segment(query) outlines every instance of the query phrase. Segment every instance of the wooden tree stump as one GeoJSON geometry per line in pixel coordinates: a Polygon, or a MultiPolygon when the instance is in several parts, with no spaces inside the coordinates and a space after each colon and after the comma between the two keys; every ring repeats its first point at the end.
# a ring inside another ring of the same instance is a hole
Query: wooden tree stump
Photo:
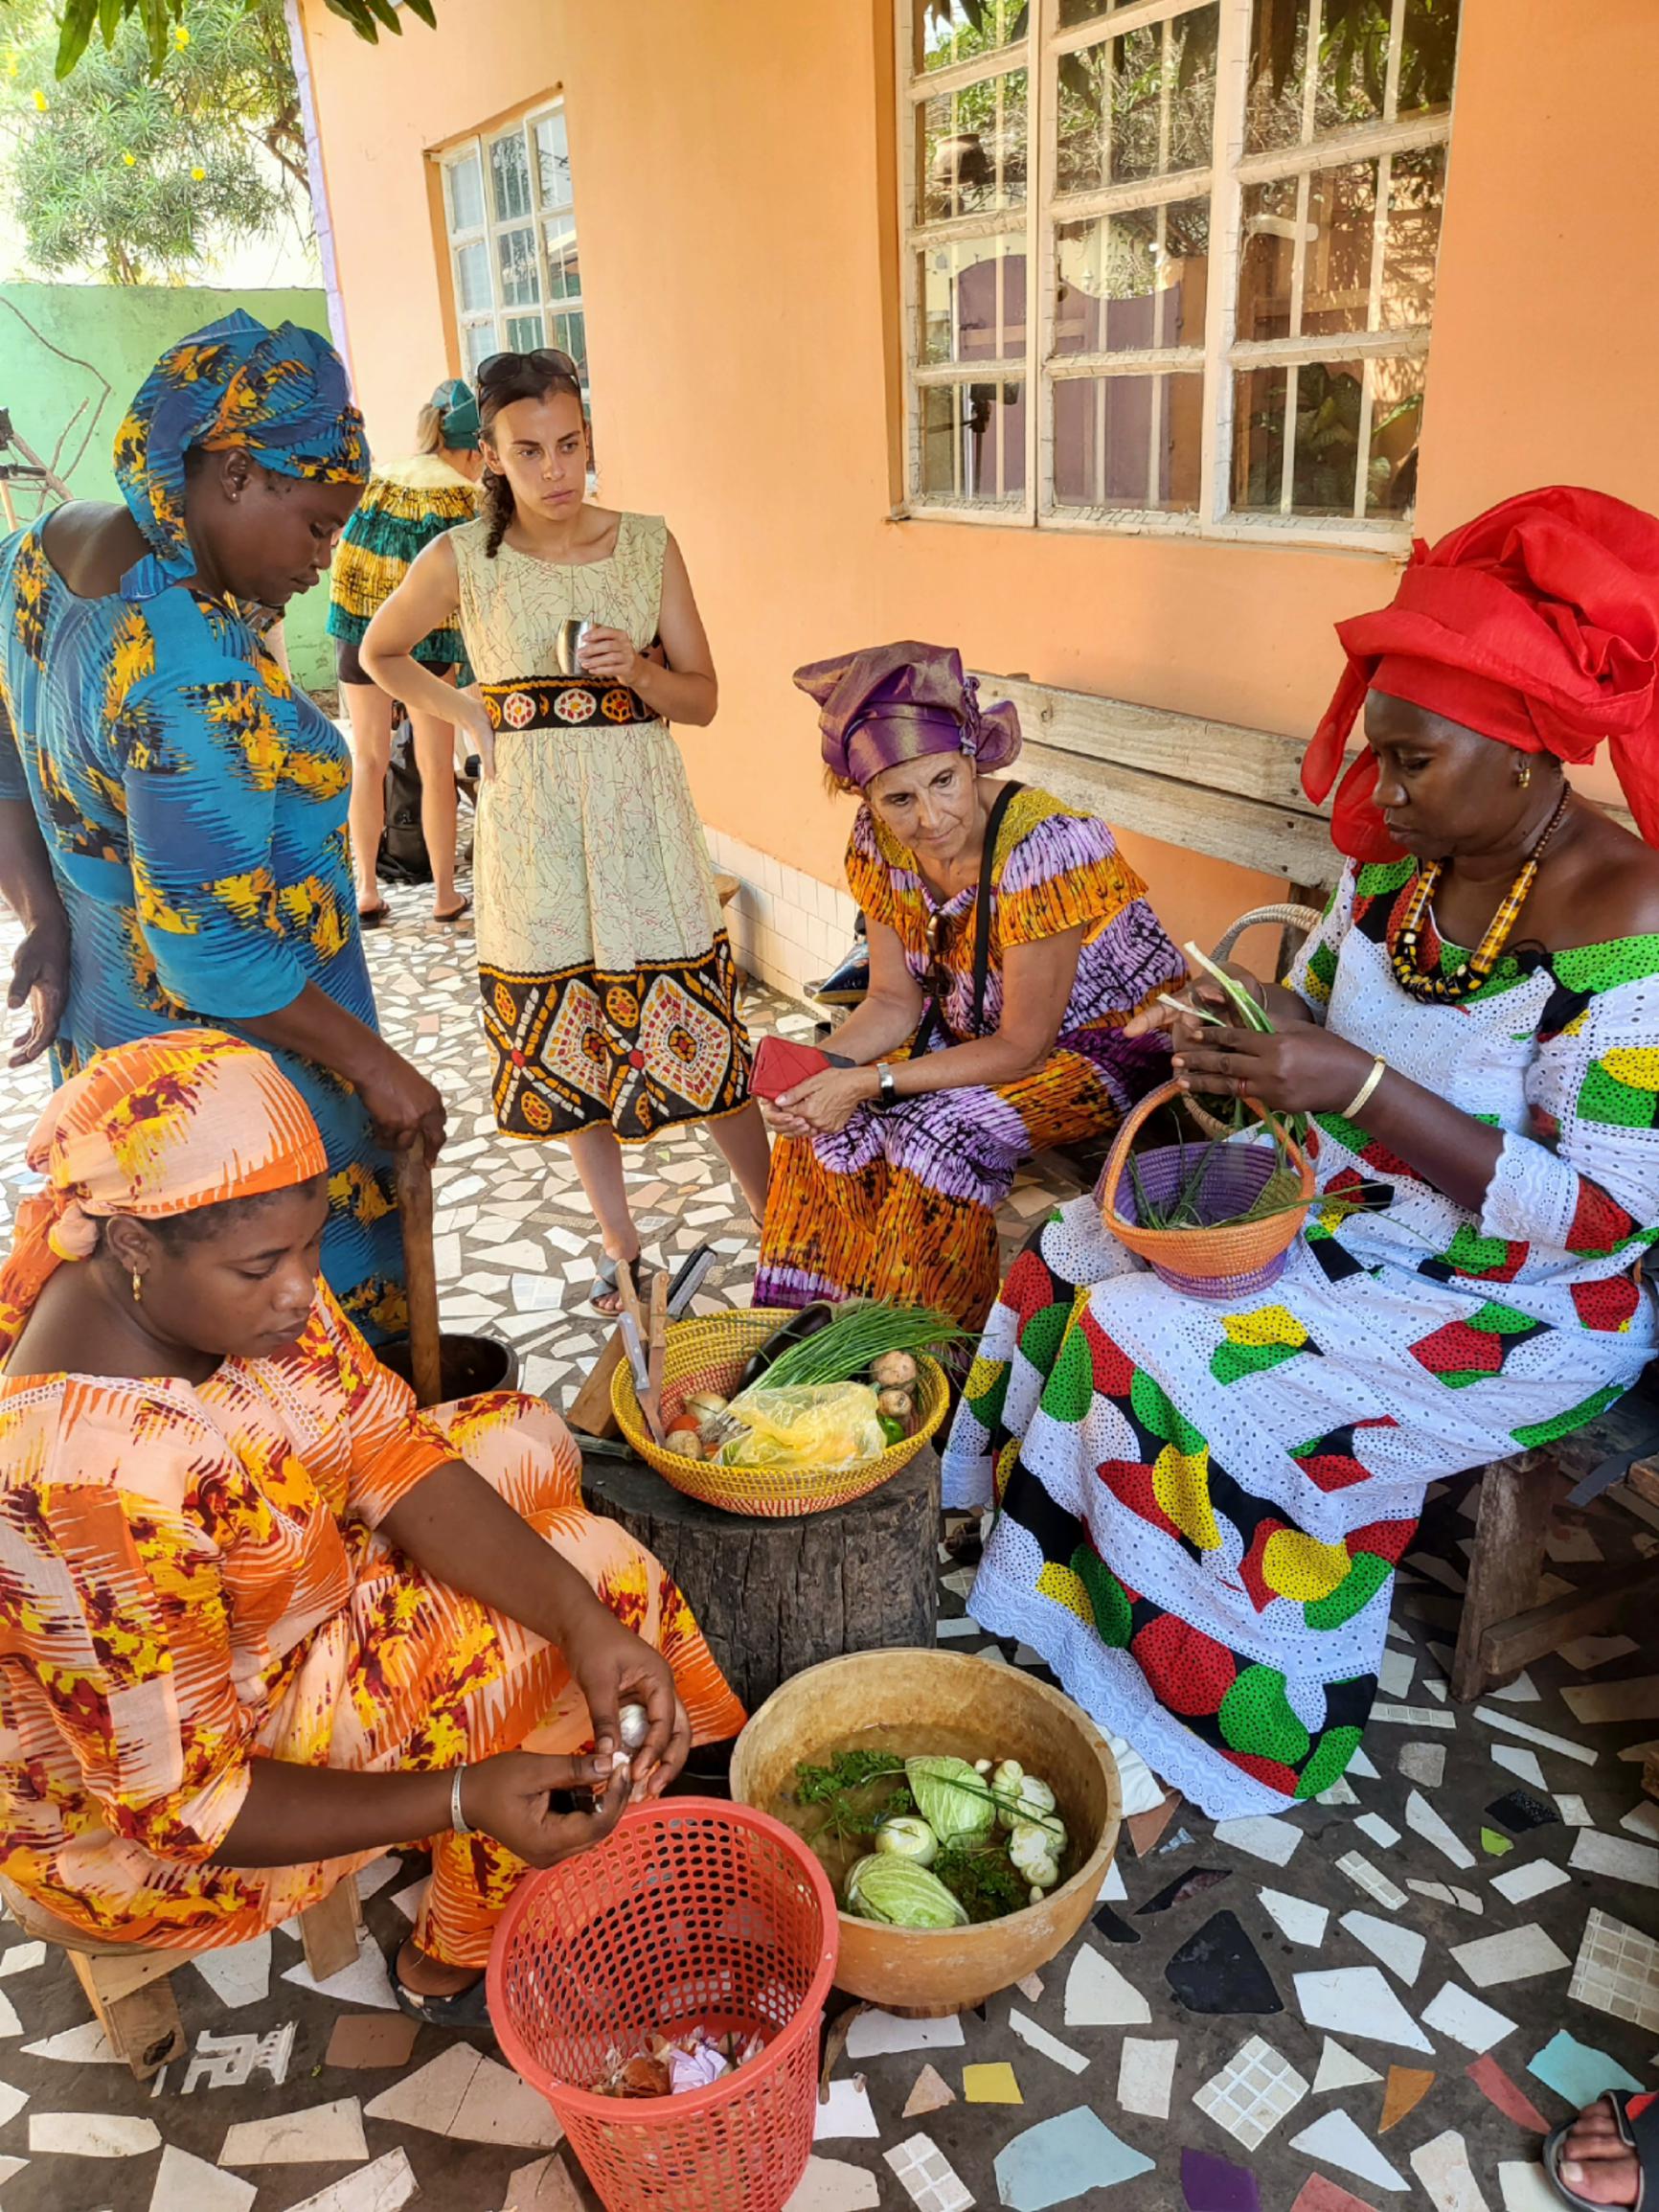
{"type": "Polygon", "coordinates": [[[813,1516],[776,1519],[731,1515],[684,1495],[639,1461],[593,1458],[584,1465],[584,1490],[590,1509],[614,1519],[652,1552],[680,1585],[734,1692],[751,1713],[787,1677],[832,1656],[879,1647],[932,1646],[936,1628],[940,1496],[938,1457],[926,1448],[903,1471],[861,1499],[813,1516]]]}

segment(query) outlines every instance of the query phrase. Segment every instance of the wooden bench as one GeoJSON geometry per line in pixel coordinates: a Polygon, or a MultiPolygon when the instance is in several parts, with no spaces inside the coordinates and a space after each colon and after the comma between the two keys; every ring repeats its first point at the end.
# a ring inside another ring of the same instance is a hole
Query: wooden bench
{"type": "MultiPolygon", "coordinates": [[[[1644,1559],[1593,1575],[1569,1594],[1540,1597],[1547,1545],[1567,1491],[1606,1461],[1634,1448],[1651,1451],[1659,1408],[1646,1380],[1599,1419],[1549,1447],[1519,1453],[1486,1466],[1451,1677],[1452,1699],[1465,1703],[1513,1678],[1523,1668],[1566,1641],[1634,1618],[1652,1600],[1659,1582],[1659,1562],[1644,1559]]],[[[1659,1457],[1637,1458],[1622,1479],[1633,1497],[1659,1508],[1659,1457]]],[[[1617,1497],[1617,1483],[1602,1494],[1617,1497]]]]}
{"type": "MultiPolygon", "coordinates": [[[[0,1897],[24,1934],[62,1949],[115,2054],[127,2063],[135,2078],[145,2081],[186,2051],[187,2043],[170,1980],[172,1973],[192,1961],[190,1950],[143,1949],[133,1945],[102,1943],[57,1918],[4,1878],[0,1878],[0,1897]]],[[[347,1877],[329,1896],[300,1914],[300,1934],[306,1964],[319,1982],[353,1964],[358,1954],[361,1912],[355,1881],[347,1877]]]]}
{"type": "MultiPolygon", "coordinates": [[[[1342,860],[1330,842],[1327,809],[1314,807],[1302,790],[1299,772],[1307,740],[1033,682],[1028,677],[978,671],[984,698],[1010,698],[1018,709],[1024,740],[1018,776],[1126,829],[1193,853],[1284,878],[1295,902],[1322,906],[1342,860]]],[[[1611,804],[1604,810],[1628,829],[1634,826],[1626,810],[1611,804]]]]}

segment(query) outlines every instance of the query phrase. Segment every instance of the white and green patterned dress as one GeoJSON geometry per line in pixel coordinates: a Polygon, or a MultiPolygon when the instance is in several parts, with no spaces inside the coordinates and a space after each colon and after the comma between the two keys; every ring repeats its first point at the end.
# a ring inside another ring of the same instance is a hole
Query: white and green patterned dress
{"type": "MultiPolygon", "coordinates": [[[[1350,868],[1288,979],[1321,1021],[1506,1137],[1482,1211],[1462,1209],[1341,1116],[1319,1116],[1319,1204],[1274,1286],[1232,1311],[1171,1290],[1105,1233],[1090,1198],[1063,1207],[1036,1231],[1002,1288],[945,1455],[947,1503],[1001,1502],[970,1607],[985,1625],[1039,1650],[1073,1696],[1213,1817],[1269,1812],[1329,1788],[1357,1747],[1375,1695],[1396,1563],[1409,1544],[1428,1482],[1570,1433],[1634,1382],[1655,1345],[1655,1313],[1638,1267],[1659,1229],[1659,935],[1506,955],[1489,983],[1461,1004],[1421,1004],[1395,979],[1388,942],[1416,872],[1408,862],[1350,868]],[[1364,1184],[1374,1210],[1352,1210],[1364,1184]]],[[[1467,957],[1425,928],[1421,957],[1452,971],[1467,957]]]]}

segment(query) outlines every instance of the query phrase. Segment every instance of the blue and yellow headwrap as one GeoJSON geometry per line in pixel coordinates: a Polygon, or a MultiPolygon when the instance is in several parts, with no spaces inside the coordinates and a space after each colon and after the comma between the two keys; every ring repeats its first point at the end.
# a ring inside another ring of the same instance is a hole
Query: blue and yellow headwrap
{"type": "Polygon", "coordinates": [[[344,364],[325,337],[291,322],[270,329],[239,310],[170,348],[150,372],[115,437],[114,465],[122,494],[152,551],[122,580],[126,598],[148,598],[191,575],[197,564],[185,529],[185,459],[191,449],[247,449],[264,467],[286,476],[323,483],[366,482],[370,459],[362,416],[352,402],[344,364]]]}

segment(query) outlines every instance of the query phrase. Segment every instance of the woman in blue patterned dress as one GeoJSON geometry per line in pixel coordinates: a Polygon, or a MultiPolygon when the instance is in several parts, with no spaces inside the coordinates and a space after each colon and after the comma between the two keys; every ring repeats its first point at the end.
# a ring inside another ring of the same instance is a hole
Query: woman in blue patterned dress
{"type": "Polygon", "coordinates": [[[402,1325],[402,1262],[387,1149],[420,1137],[432,1154],[443,1141],[443,1105],[432,1085],[380,1039],[356,917],[346,822],[351,765],[344,741],[262,646],[243,609],[283,604],[316,582],[369,474],[366,444],[338,356],[315,332],[236,314],[171,348],[151,372],[116,436],[115,464],[125,506],[75,502],[0,540],[0,696],[16,741],[0,747],[0,890],[45,939],[55,935],[54,898],[66,914],[71,971],[55,1058],[61,1078],[96,1052],[172,1026],[234,1029],[271,1049],[306,1097],[329,1150],[330,1212],[323,1242],[322,1269],[349,1313],[372,1336],[402,1325]]]}

